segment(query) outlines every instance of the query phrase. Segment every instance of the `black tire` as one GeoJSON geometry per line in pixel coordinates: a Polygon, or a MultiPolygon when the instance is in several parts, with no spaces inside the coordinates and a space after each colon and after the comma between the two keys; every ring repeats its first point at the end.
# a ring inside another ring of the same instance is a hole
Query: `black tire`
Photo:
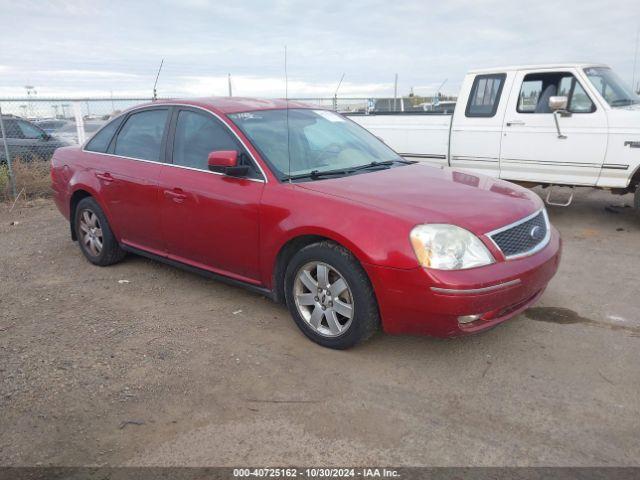
{"type": "Polygon", "coordinates": [[[99,266],[106,266],[114,264],[122,260],[127,253],[122,250],[111,229],[104,213],[96,201],[91,197],[86,197],[79,202],[76,208],[74,218],[74,228],[80,249],[86,258],[92,263],[99,266]],[[98,225],[102,234],[101,239],[102,246],[97,255],[85,242],[85,232],[82,231],[81,222],[84,212],[89,212],[97,217],[98,225]]]}
{"type": "Polygon", "coordinates": [[[640,185],[637,185],[636,188],[634,196],[634,207],[640,211],[640,185]]]}
{"type": "Polygon", "coordinates": [[[341,246],[329,241],[324,241],[306,246],[294,255],[287,266],[284,282],[285,294],[287,306],[294,320],[302,332],[311,340],[325,347],[336,349],[346,349],[366,340],[379,330],[380,318],[376,299],[373,288],[365,271],[355,257],[346,249],[341,246]],[[328,337],[320,334],[301,316],[295,301],[294,285],[298,272],[306,265],[313,262],[321,262],[336,270],[347,281],[352,297],[354,315],[348,328],[337,336],[328,337]]]}

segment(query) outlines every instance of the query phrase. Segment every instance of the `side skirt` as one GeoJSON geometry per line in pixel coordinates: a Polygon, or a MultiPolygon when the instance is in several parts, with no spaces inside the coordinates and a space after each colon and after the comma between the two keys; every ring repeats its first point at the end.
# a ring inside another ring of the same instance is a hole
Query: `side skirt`
{"type": "Polygon", "coordinates": [[[258,286],[199,268],[161,256],[124,244],[119,245],[125,251],[176,267],[189,272],[227,284],[231,286],[241,287],[245,289],[265,296],[274,301],[275,296],[273,291],[263,287],[258,286]]]}

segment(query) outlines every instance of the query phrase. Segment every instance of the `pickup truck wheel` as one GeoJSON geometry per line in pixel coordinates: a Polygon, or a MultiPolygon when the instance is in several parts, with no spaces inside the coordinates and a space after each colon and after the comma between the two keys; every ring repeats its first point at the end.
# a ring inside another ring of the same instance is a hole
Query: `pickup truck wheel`
{"type": "Polygon", "coordinates": [[[336,349],[346,349],[367,339],[378,330],[380,321],[377,304],[371,283],[361,265],[349,251],[334,243],[325,241],[307,246],[294,255],[287,267],[285,278],[285,295],[288,308],[297,325],[308,338],[323,346],[336,349]]]}
{"type": "Polygon", "coordinates": [[[88,197],[81,200],[76,207],[75,213],[74,226],[80,248],[85,257],[93,264],[101,266],[106,266],[119,262],[126,254],[120,247],[114,235],[102,210],[96,201],[92,197],[88,197]]]}
{"type": "Polygon", "coordinates": [[[639,184],[636,188],[634,196],[634,206],[635,208],[640,210],[640,186],[639,184]]]}

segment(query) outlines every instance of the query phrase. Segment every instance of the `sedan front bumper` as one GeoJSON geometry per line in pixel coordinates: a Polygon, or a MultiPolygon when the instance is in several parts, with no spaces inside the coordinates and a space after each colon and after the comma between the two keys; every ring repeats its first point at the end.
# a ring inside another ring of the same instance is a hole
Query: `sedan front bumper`
{"type": "Polygon", "coordinates": [[[491,265],[466,270],[450,271],[441,271],[418,268],[407,270],[369,265],[365,266],[375,290],[385,332],[396,334],[421,334],[442,337],[449,337],[476,333],[490,328],[520,313],[532,305],[539,299],[547,285],[558,269],[561,252],[561,241],[557,230],[552,228],[551,238],[545,248],[531,256],[505,261],[499,261],[491,265]],[[469,315],[480,315],[477,320],[461,324],[458,319],[469,315]]]}

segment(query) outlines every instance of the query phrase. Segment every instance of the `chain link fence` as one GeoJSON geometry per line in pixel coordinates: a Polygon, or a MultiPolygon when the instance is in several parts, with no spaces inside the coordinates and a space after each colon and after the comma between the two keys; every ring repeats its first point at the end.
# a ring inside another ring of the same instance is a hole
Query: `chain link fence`
{"type": "MultiPolygon", "coordinates": [[[[56,149],[65,146],[82,144],[108,121],[130,107],[150,101],[150,98],[89,98],[81,99],[43,98],[30,96],[22,98],[0,98],[0,198],[16,198],[22,191],[26,196],[49,194],[48,162],[56,149]]],[[[357,98],[326,97],[322,98],[292,98],[292,100],[313,104],[344,113],[357,113],[430,110],[434,104],[429,98],[413,97],[391,98],[357,98]]]]}
{"type": "Polygon", "coordinates": [[[0,99],[0,198],[15,198],[22,193],[26,196],[45,195],[49,193],[49,182],[48,175],[49,161],[55,150],[61,147],[82,144],[110,119],[127,109],[138,104],[149,101],[149,98],[68,99],[27,97],[21,98],[0,99]]]}

